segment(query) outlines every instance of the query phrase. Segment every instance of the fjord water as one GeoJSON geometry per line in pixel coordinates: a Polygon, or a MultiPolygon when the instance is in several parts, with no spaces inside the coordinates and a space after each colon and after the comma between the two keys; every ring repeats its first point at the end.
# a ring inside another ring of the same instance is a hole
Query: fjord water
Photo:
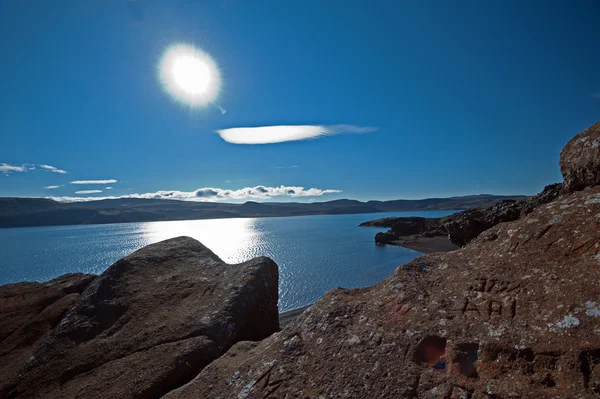
{"type": "Polygon", "coordinates": [[[238,263],[260,255],[271,257],[280,267],[279,306],[281,312],[312,303],[330,289],[336,287],[353,288],[371,285],[389,276],[398,265],[408,262],[421,253],[396,246],[379,246],[374,243],[375,232],[385,229],[358,227],[359,222],[391,216],[417,216],[436,217],[448,215],[453,211],[420,212],[309,216],[270,218],[244,218],[134,223],[101,225],[87,225],[0,229],[0,285],[25,281],[45,281],[66,273],[78,272],[99,274],[117,260],[149,244],[183,235],[197,239],[228,263],[238,263]]]}

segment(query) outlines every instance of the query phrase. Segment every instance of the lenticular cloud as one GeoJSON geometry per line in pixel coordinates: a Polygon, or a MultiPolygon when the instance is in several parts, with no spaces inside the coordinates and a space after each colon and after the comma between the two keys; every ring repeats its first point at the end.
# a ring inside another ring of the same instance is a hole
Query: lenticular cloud
{"type": "Polygon", "coordinates": [[[378,129],[374,127],[363,127],[352,125],[280,125],[276,126],[248,127],[233,128],[217,130],[222,139],[230,143],[237,144],[268,144],[311,139],[315,139],[324,136],[342,134],[361,134],[373,132],[378,129]]]}

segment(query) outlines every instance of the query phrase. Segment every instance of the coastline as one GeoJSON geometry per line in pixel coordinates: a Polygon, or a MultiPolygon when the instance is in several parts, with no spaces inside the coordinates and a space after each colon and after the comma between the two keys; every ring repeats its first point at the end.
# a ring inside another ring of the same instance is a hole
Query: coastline
{"type": "Polygon", "coordinates": [[[298,316],[303,313],[306,309],[313,305],[311,304],[312,305],[308,305],[298,308],[279,313],[279,323],[280,329],[282,329],[286,326],[298,316]]]}
{"type": "MultiPolygon", "coordinates": [[[[389,243],[387,245],[394,245],[425,254],[437,252],[449,252],[460,248],[452,243],[447,236],[424,237],[414,236],[408,236],[389,243]]],[[[279,313],[279,322],[280,330],[284,328],[313,304],[305,306],[279,313]]]]}
{"type": "Polygon", "coordinates": [[[457,245],[453,244],[447,236],[422,237],[420,236],[414,235],[412,236],[401,237],[394,241],[388,243],[387,245],[395,245],[426,254],[437,252],[449,252],[460,248],[457,245]]]}

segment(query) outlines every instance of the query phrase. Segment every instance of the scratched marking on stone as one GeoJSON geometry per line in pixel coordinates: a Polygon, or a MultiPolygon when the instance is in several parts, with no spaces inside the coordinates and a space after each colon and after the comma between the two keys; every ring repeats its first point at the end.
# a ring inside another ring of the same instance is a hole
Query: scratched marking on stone
{"type": "Polygon", "coordinates": [[[506,301],[502,301],[497,299],[489,299],[481,301],[477,301],[473,299],[465,298],[461,310],[463,315],[487,316],[487,319],[490,320],[496,317],[503,317],[511,320],[515,318],[517,313],[517,301],[514,299],[506,301]]]}
{"type": "Polygon", "coordinates": [[[264,380],[264,383],[262,384],[262,388],[264,392],[262,398],[265,399],[269,398],[279,389],[286,379],[285,378],[281,378],[271,381],[271,375],[275,365],[273,365],[257,379],[255,384],[257,385],[264,380]]]}
{"type": "Polygon", "coordinates": [[[521,289],[520,282],[499,279],[493,278],[481,277],[475,279],[469,286],[467,290],[477,294],[477,298],[473,298],[472,295],[467,295],[460,307],[461,313],[466,316],[485,317],[489,320],[496,318],[503,318],[511,320],[515,318],[517,313],[517,300],[506,296],[508,294],[512,295],[521,289]],[[501,294],[502,298],[494,297],[501,294]]]}
{"type": "Polygon", "coordinates": [[[587,253],[595,247],[600,241],[600,240],[589,239],[585,240],[584,238],[577,238],[571,243],[565,255],[567,256],[576,255],[582,255],[587,253]]]}
{"type": "Polygon", "coordinates": [[[211,294],[209,295],[213,295],[215,290],[216,290],[216,285],[211,285],[207,287],[206,287],[204,291],[203,292],[202,297],[206,296],[208,292],[209,293],[211,294]]]}
{"type": "Polygon", "coordinates": [[[579,357],[581,366],[580,369],[583,379],[583,384],[585,389],[594,389],[595,392],[600,391],[600,348],[595,350],[588,350],[581,352],[579,357]]]}
{"type": "Polygon", "coordinates": [[[484,278],[476,278],[474,282],[469,286],[469,290],[472,291],[486,293],[494,293],[511,292],[517,290],[520,286],[520,282],[516,282],[491,278],[484,278]]]}
{"type": "Polygon", "coordinates": [[[536,236],[536,240],[538,240],[544,236],[553,226],[554,225],[548,225],[536,236]]]}

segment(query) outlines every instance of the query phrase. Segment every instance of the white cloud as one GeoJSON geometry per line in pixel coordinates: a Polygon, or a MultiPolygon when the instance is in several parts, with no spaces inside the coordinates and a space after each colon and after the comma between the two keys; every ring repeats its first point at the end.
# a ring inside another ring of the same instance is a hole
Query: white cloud
{"type": "Polygon", "coordinates": [[[318,137],[340,134],[361,134],[373,132],[378,129],[374,127],[363,127],[352,125],[280,125],[278,126],[244,127],[224,129],[216,131],[222,139],[230,143],[237,144],[267,144],[320,138],[318,137]]]}
{"type": "Polygon", "coordinates": [[[82,190],[80,191],[76,191],[75,194],[93,194],[102,193],[102,190],[82,190]]]}
{"type": "Polygon", "coordinates": [[[109,186],[104,188],[106,189],[104,190],[111,190],[114,188],[109,186]]]}
{"type": "Polygon", "coordinates": [[[290,166],[277,166],[274,168],[279,169],[284,169],[299,168],[299,165],[292,165],[290,166]]]}
{"type": "MultiPolygon", "coordinates": [[[[237,190],[232,190],[217,188],[201,188],[190,192],[161,190],[153,193],[131,194],[120,196],[98,197],[47,197],[54,200],[64,202],[83,202],[104,199],[138,198],[145,199],[168,199],[202,202],[254,199],[269,199],[273,197],[289,196],[290,197],[314,197],[332,193],[340,193],[342,190],[328,189],[306,188],[299,186],[282,186],[276,187],[258,186],[252,187],[248,187],[237,190]]],[[[89,194],[102,192],[99,190],[85,190],[81,191],[77,191],[76,194],[89,194]]]]}
{"type": "Polygon", "coordinates": [[[108,179],[104,180],[81,180],[71,181],[70,184],[83,185],[97,185],[112,184],[117,183],[117,180],[113,179],[108,179]]]}
{"type": "Polygon", "coordinates": [[[56,189],[62,186],[58,185],[49,185],[51,186],[46,186],[43,188],[48,189],[56,189]]]}
{"type": "Polygon", "coordinates": [[[4,163],[0,163],[0,173],[8,174],[12,172],[25,172],[27,171],[27,167],[25,165],[19,166],[12,165],[4,163]]]}
{"type": "Polygon", "coordinates": [[[67,172],[67,171],[59,169],[53,166],[42,164],[43,165],[38,165],[42,168],[47,170],[51,172],[62,174],[66,174],[67,172]]]}

